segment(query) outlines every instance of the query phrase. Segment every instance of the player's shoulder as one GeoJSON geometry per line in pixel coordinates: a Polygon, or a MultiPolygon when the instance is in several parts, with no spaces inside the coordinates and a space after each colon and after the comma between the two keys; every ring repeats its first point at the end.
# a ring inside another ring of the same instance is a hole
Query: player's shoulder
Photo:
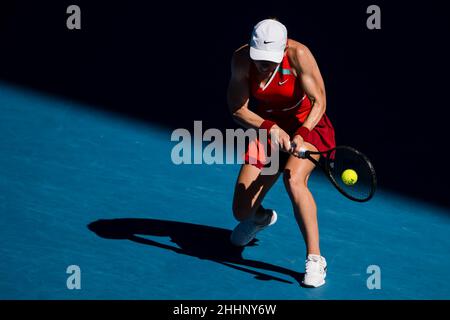
{"type": "Polygon", "coordinates": [[[311,54],[311,52],[308,47],[304,44],[292,39],[288,39],[288,47],[287,52],[288,50],[288,56],[291,58],[297,58],[304,57],[311,54]]]}
{"type": "Polygon", "coordinates": [[[232,60],[234,65],[239,66],[248,66],[250,62],[249,53],[249,45],[247,44],[240,47],[233,52],[232,60]]]}
{"type": "Polygon", "coordinates": [[[249,52],[249,45],[247,44],[240,47],[233,52],[232,61],[232,66],[233,72],[241,74],[247,74],[249,70],[250,63],[249,52]]]}
{"type": "Polygon", "coordinates": [[[289,38],[288,43],[287,53],[290,63],[297,68],[300,68],[301,65],[306,62],[311,61],[312,54],[308,47],[304,44],[294,40],[290,39],[289,38]]]}

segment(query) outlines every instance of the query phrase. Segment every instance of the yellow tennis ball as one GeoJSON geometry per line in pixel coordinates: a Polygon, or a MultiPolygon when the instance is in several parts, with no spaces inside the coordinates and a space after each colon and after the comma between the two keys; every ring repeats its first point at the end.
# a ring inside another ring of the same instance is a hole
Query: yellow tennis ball
{"type": "Polygon", "coordinates": [[[351,169],[347,169],[345,170],[344,170],[341,176],[342,181],[347,185],[351,186],[352,185],[356,184],[357,180],[358,180],[358,177],[357,172],[351,169]]]}

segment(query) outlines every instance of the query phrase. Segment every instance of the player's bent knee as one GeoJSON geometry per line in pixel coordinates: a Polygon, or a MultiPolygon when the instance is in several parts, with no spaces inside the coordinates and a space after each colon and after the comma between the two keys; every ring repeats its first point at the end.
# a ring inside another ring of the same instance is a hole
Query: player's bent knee
{"type": "Polygon", "coordinates": [[[304,188],[307,188],[307,180],[308,180],[306,176],[298,174],[293,174],[288,170],[284,172],[283,179],[286,189],[290,191],[296,190],[304,188]]]}

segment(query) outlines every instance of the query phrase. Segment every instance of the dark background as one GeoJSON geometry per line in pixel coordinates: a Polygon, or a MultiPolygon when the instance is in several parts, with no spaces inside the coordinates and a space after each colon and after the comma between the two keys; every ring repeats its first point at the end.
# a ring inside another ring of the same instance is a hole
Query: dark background
{"type": "Polygon", "coordinates": [[[353,146],[367,154],[375,165],[381,186],[446,206],[450,205],[449,171],[447,167],[447,120],[449,105],[447,98],[450,51],[446,45],[449,39],[450,15],[442,2],[432,1],[417,3],[409,1],[259,1],[164,2],[158,3],[139,1],[18,1],[0,3],[0,81],[17,84],[78,101],[142,121],[166,126],[192,128],[194,120],[203,120],[204,127],[235,128],[226,106],[226,90],[230,72],[229,62],[233,50],[248,41],[254,24],[267,17],[276,17],[287,26],[290,37],[307,45],[315,56],[325,80],[327,95],[327,112],[336,129],[337,143],[353,146]],[[66,7],[74,3],[81,7],[82,30],[73,31],[66,29],[66,7]],[[366,7],[374,3],[381,7],[382,30],[367,30],[366,25],[366,7]]]}

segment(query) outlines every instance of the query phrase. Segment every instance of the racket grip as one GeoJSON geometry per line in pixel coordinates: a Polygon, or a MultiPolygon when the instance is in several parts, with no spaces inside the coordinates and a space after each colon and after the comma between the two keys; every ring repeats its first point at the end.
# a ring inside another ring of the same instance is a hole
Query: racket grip
{"type": "Polygon", "coordinates": [[[305,157],[306,159],[306,151],[308,150],[304,149],[300,149],[300,150],[297,156],[300,158],[304,159],[305,157]]]}
{"type": "MultiPolygon", "coordinates": [[[[294,155],[298,157],[303,159],[306,158],[306,153],[307,149],[305,149],[301,148],[299,152],[300,153],[294,154],[294,155]]],[[[291,142],[291,147],[294,149],[296,146],[297,145],[293,142],[291,142]]]]}

